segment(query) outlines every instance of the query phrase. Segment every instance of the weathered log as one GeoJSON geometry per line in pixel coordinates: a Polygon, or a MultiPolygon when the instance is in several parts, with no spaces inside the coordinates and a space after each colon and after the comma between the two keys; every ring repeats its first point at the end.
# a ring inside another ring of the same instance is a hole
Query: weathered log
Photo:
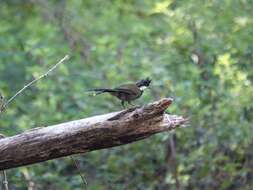
{"type": "Polygon", "coordinates": [[[94,150],[117,146],[133,142],[150,136],[157,133],[171,130],[183,125],[187,121],[183,117],[174,115],[169,115],[164,112],[168,106],[172,103],[172,99],[166,98],[142,107],[136,107],[121,111],[68,122],[46,127],[36,128],[18,135],[1,139],[0,140],[0,170],[8,169],[49,160],[69,155],[88,152],[94,150]]]}

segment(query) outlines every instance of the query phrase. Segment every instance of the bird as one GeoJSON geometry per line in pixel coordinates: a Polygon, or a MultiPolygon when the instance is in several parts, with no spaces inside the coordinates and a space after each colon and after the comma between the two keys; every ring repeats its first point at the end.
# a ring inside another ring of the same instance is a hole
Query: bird
{"type": "Polygon", "coordinates": [[[88,92],[94,92],[93,96],[98,95],[104,93],[108,93],[111,95],[117,97],[120,101],[121,99],[121,104],[125,109],[125,102],[133,106],[135,105],[131,104],[131,101],[135,100],[141,97],[143,93],[144,90],[148,88],[151,82],[151,79],[148,78],[137,81],[136,83],[132,83],[124,84],[114,88],[97,88],[88,90],[88,92]]]}

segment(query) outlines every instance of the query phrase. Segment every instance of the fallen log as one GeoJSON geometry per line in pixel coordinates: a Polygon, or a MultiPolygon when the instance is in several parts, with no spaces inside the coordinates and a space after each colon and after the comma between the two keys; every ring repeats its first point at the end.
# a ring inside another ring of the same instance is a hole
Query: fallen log
{"type": "Polygon", "coordinates": [[[129,143],[146,138],[154,134],[171,130],[183,125],[188,121],[181,116],[165,114],[165,111],[172,102],[172,98],[165,98],[142,107],[136,107],[121,111],[68,122],[46,127],[36,128],[17,135],[0,139],[0,170],[3,170],[28,165],[75,154],[84,153],[95,150],[117,146],[129,143]]]}

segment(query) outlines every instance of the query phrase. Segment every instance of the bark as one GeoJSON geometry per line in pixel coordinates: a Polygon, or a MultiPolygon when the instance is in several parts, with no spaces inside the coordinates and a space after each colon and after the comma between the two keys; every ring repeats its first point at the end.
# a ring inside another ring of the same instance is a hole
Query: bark
{"type": "Polygon", "coordinates": [[[146,138],[154,134],[174,129],[185,124],[187,120],[180,116],[174,115],[169,115],[165,113],[166,108],[172,103],[172,99],[166,98],[145,106],[132,108],[118,112],[111,113],[68,122],[46,127],[37,128],[20,134],[15,136],[0,139],[0,170],[8,169],[49,160],[74,154],[85,153],[90,151],[122,145],[146,138]]]}

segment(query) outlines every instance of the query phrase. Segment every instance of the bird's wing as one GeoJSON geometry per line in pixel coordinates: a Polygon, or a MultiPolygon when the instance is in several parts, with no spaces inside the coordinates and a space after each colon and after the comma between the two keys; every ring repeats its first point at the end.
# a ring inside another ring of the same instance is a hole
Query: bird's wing
{"type": "Polygon", "coordinates": [[[113,89],[119,92],[128,93],[126,94],[132,95],[134,94],[135,95],[137,91],[138,93],[139,89],[136,85],[132,84],[124,84],[126,85],[122,85],[118,87],[117,87],[113,89]]]}

